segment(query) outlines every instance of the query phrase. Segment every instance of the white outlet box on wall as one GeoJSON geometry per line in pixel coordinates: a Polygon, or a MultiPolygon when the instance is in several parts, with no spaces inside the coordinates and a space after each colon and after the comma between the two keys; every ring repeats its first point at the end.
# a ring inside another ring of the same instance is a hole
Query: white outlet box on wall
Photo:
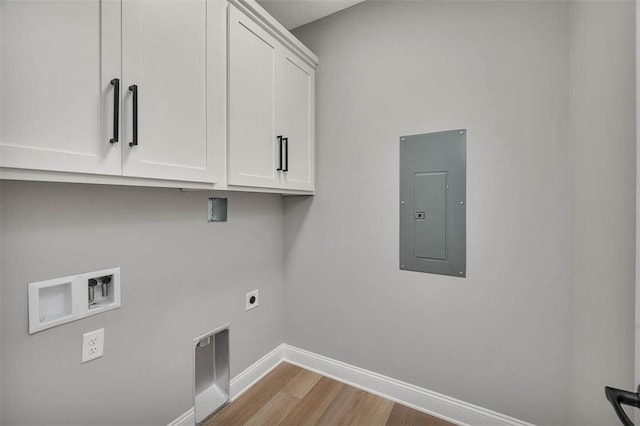
{"type": "Polygon", "coordinates": [[[83,334],[83,338],[82,353],[81,364],[103,356],[104,352],[104,328],[97,330],[83,334]]]}
{"type": "Polygon", "coordinates": [[[29,334],[31,334],[59,325],[121,307],[120,276],[120,268],[114,268],[32,283],[28,284],[29,316],[29,334]],[[94,280],[95,284],[91,285],[90,280],[94,280]]]}

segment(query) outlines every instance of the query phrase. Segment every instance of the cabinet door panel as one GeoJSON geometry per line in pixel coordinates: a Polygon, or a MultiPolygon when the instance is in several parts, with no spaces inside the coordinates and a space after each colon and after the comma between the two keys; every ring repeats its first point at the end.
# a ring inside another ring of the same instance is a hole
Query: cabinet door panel
{"type": "Polygon", "coordinates": [[[121,143],[112,144],[114,87],[109,83],[113,78],[120,78],[120,0],[58,0],[44,1],[22,0],[4,0],[0,3],[1,53],[0,83],[2,88],[0,107],[0,165],[4,167],[100,174],[121,174],[121,143]]]}
{"type": "Polygon", "coordinates": [[[275,102],[275,83],[276,41],[251,20],[238,11],[235,7],[230,7],[229,20],[229,184],[265,187],[277,187],[279,183],[279,174],[276,163],[279,152],[274,126],[275,102]]]}
{"type": "Polygon", "coordinates": [[[277,113],[279,131],[285,135],[288,141],[288,169],[283,175],[286,189],[313,190],[313,179],[314,169],[313,158],[314,141],[313,126],[314,102],[313,98],[314,90],[314,70],[292,55],[285,54],[283,60],[279,64],[279,83],[277,95],[279,99],[277,113]]]}
{"type": "Polygon", "coordinates": [[[123,4],[123,71],[124,91],[123,123],[125,131],[125,150],[124,175],[130,176],[205,182],[212,182],[212,158],[207,143],[207,0],[125,0],[123,4]],[[127,87],[135,84],[138,88],[138,146],[131,146],[127,143],[133,139],[133,114],[132,93],[127,87]]]}

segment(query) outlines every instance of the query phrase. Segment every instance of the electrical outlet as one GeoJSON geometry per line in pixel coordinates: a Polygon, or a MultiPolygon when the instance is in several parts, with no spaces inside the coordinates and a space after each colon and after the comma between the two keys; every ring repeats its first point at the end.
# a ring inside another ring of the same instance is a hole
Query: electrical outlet
{"type": "Polygon", "coordinates": [[[82,355],[82,359],[81,364],[103,356],[104,350],[104,328],[97,330],[83,334],[82,355]]]}
{"type": "Polygon", "coordinates": [[[246,294],[246,309],[247,311],[259,306],[259,290],[255,290],[250,292],[246,294]]]}

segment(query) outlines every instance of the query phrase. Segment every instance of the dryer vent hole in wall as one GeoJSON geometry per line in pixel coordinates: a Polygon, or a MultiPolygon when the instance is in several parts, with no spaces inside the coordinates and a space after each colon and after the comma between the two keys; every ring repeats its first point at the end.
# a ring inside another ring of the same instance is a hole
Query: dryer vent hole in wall
{"type": "Polygon", "coordinates": [[[196,424],[200,425],[229,401],[230,390],[229,347],[229,323],[215,330],[193,340],[194,379],[193,386],[195,418],[196,424]]]}
{"type": "Polygon", "coordinates": [[[250,310],[259,306],[259,290],[256,289],[246,294],[246,311],[250,310]]]}

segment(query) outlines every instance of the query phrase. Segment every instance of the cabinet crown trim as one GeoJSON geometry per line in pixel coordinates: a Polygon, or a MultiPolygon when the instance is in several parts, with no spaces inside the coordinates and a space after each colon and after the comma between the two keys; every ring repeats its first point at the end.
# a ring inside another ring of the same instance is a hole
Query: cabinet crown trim
{"type": "Polygon", "coordinates": [[[318,57],[299,40],[288,30],[274,18],[261,6],[254,0],[229,0],[229,2],[238,8],[276,38],[287,47],[299,56],[303,60],[315,69],[319,65],[318,57]]]}

